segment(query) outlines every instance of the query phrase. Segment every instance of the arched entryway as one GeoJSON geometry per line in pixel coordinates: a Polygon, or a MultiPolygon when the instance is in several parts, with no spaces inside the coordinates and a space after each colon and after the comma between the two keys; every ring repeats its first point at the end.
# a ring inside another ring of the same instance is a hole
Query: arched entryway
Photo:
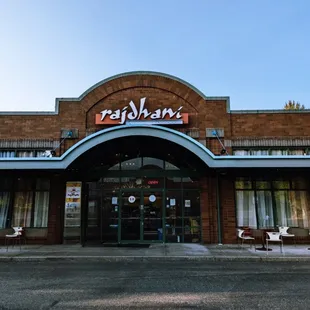
{"type": "Polygon", "coordinates": [[[182,146],[166,139],[144,135],[135,135],[131,136],[115,138],[99,144],[86,151],[69,165],[68,170],[77,171],[86,189],[86,197],[82,212],[82,216],[85,224],[82,228],[82,238],[86,243],[143,243],[166,242],[201,242],[202,227],[201,212],[201,191],[203,178],[208,172],[208,166],[194,153],[182,146]]]}
{"type": "Polygon", "coordinates": [[[206,165],[194,154],[170,141],[152,137],[134,136],[135,137],[119,138],[99,145],[86,152],[73,163],[70,168],[79,172],[87,189],[87,196],[83,214],[85,223],[84,232],[85,242],[116,243],[171,242],[201,242],[201,207],[200,203],[201,185],[201,180],[207,169],[206,165]]]}

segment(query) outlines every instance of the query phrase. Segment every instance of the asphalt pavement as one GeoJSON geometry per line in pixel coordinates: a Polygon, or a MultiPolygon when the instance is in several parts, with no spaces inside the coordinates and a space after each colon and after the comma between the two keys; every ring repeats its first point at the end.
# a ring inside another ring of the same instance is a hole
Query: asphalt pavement
{"type": "Polygon", "coordinates": [[[184,261],[164,262],[77,262],[63,261],[19,262],[0,262],[0,309],[130,309],[258,309],[310,309],[310,273],[309,262],[224,262],[200,261],[188,262],[184,261]]]}

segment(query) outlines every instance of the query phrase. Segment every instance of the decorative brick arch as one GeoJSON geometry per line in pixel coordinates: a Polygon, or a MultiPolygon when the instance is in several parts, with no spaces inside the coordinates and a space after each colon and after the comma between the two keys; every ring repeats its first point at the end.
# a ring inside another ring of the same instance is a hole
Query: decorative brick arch
{"type": "Polygon", "coordinates": [[[130,72],[117,75],[111,77],[103,80],[94,85],[84,92],[77,100],[81,101],[81,106],[84,111],[87,111],[98,102],[110,95],[116,92],[127,89],[138,87],[145,87],[156,88],[168,91],[184,99],[191,104],[198,108],[198,106],[206,101],[206,97],[203,93],[187,82],[174,76],[158,72],[140,71],[136,71],[134,72],[130,72]]]}

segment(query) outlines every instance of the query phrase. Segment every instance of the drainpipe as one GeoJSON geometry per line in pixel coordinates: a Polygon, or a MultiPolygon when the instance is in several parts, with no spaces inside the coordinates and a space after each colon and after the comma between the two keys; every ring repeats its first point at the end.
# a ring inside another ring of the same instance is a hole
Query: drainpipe
{"type": "Polygon", "coordinates": [[[219,173],[220,172],[216,171],[216,196],[217,214],[217,218],[218,236],[218,244],[221,245],[222,245],[222,234],[221,217],[221,209],[220,194],[219,173]]]}

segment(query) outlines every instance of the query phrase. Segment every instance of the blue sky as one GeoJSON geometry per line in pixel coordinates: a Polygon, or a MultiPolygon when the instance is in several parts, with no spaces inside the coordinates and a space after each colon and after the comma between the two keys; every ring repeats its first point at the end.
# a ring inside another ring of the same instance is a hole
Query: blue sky
{"type": "Polygon", "coordinates": [[[93,0],[89,1],[69,0],[26,0],[0,0],[0,37],[1,41],[0,58],[0,111],[53,111],[56,97],[77,97],[92,85],[110,76],[127,71],[146,70],[157,71],[171,74],[188,81],[208,96],[231,96],[231,109],[281,109],[288,99],[299,101],[310,109],[310,0],[304,0],[200,0],[93,0]]]}

